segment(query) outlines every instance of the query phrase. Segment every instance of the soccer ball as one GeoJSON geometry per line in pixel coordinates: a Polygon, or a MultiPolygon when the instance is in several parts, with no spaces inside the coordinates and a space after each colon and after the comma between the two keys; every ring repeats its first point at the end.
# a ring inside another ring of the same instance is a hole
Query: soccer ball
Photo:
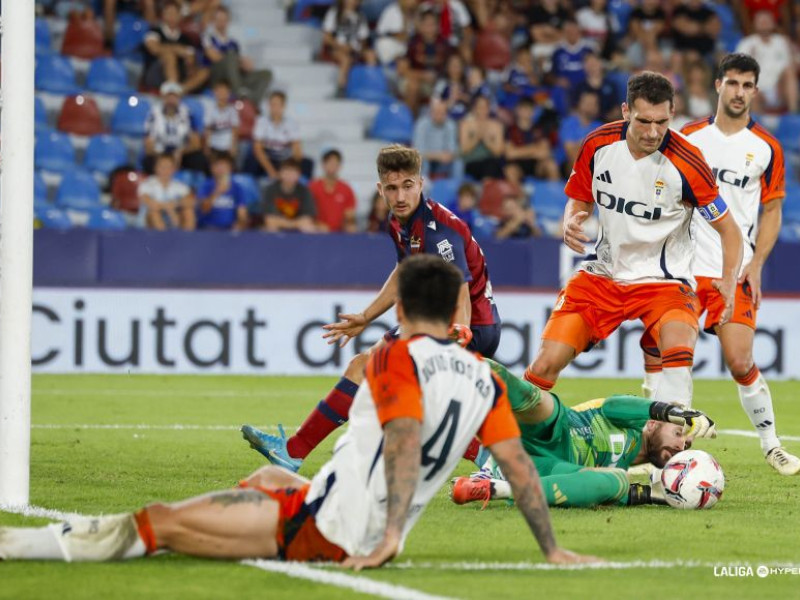
{"type": "Polygon", "coordinates": [[[673,456],[664,467],[661,473],[661,482],[663,486],[666,500],[670,506],[680,509],[707,509],[713,507],[721,497],[724,489],[725,480],[721,467],[711,455],[701,450],[685,450],[673,456]]]}

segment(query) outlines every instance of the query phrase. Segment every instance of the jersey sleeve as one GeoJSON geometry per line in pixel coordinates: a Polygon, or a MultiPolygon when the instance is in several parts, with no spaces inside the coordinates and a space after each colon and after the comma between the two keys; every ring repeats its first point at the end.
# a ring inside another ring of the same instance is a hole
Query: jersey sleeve
{"type": "MultiPolygon", "coordinates": [[[[680,175],[682,183],[682,200],[696,207],[705,207],[715,202],[719,196],[719,191],[713,174],[700,149],[695,146],[679,134],[670,132],[670,138],[667,143],[664,153],[677,170],[680,175]]],[[[709,220],[715,220],[724,216],[723,211],[715,215],[711,210],[711,219],[704,215],[709,220]]]]}
{"type": "Polygon", "coordinates": [[[755,125],[752,130],[755,134],[768,144],[771,150],[771,155],[770,160],[764,172],[761,177],[761,203],[765,204],[773,200],[785,197],[785,166],[784,153],[781,145],[776,139],[759,125],[755,125]]]}
{"type": "Polygon", "coordinates": [[[485,418],[477,434],[482,444],[486,447],[506,440],[520,437],[520,430],[512,412],[505,386],[498,376],[493,373],[491,374],[495,396],[493,406],[485,418]]]}
{"type": "Polygon", "coordinates": [[[407,417],[422,421],[423,416],[422,393],[415,366],[408,350],[407,342],[401,340],[388,345],[373,353],[366,367],[366,379],[375,404],[379,420],[382,426],[394,419],[407,417]]]}
{"type": "Polygon", "coordinates": [[[601,409],[603,416],[616,426],[623,428],[633,428],[639,430],[643,427],[650,418],[650,408],[652,401],[639,397],[627,395],[620,395],[618,396],[612,396],[602,402],[601,409]]]}
{"type": "Polygon", "coordinates": [[[592,187],[592,181],[595,155],[598,149],[622,139],[624,130],[624,122],[618,121],[603,126],[595,130],[586,136],[581,146],[571,174],[565,188],[566,197],[589,203],[594,202],[592,187]]]}

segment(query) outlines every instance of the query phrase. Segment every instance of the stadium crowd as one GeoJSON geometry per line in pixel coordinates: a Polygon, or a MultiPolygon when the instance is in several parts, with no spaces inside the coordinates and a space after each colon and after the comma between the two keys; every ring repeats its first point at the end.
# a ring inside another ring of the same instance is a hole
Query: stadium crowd
{"type": "MultiPolygon", "coordinates": [[[[787,153],[787,185],[799,187],[800,137],[799,95],[800,5],[787,1],[734,0],[713,3],[700,0],[298,0],[285,8],[293,19],[322,29],[322,46],[316,59],[338,65],[336,96],[377,101],[394,109],[379,111],[373,137],[412,144],[421,151],[430,194],[468,222],[478,237],[517,238],[560,234],[564,180],[571,170],[585,135],[604,122],[618,119],[628,76],[649,69],[668,75],[678,90],[674,128],[713,112],[715,64],[725,52],[737,50],[752,54],[762,65],[756,111],[764,124],[774,129],[787,153]],[[394,117],[413,127],[384,127],[394,117]],[[375,89],[387,91],[376,100],[375,89]]],[[[37,4],[37,72],[36,215],[42,227],[132,227],[320,232],[384,230],[386,207],[377,195],[362,211],[353,188],[339,176],[346,157],[333,146],[321,156],[306,156],[300,124],[286,114],[291,97],[274,85],[271,70],[257,68],[228,30],[236,4],[210,0],[40,0],[37,4]],[[74,67],[75,60],[88,62],[88,74],[74,67]],[[63,34],[63,44],[56,50],[56,33],[63,34]],[[114,105],[100,101],[104,95],[114,97],[114,105]]],[[[783,238],[797,240],[800,227],[790,210],[783,238]]]]}

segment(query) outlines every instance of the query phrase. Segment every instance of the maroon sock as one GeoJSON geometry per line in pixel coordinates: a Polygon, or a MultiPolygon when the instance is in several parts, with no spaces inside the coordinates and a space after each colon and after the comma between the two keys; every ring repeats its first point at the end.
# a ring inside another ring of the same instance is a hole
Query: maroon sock
{"type": "Polygon", "coordinates": [[[477,438],[473,438],[466,450],[463,456],[463,458],[473,462],[475,461],[479,453],[481,447],[481,443],[477,438]]]}
{"type": "Polygon", "coordinates": [[[347,421],[349,410],[359,385],[343,376],[335,387],[331,390],[325,399],[321,401],[303,423],[295,434],[287,440],[287,449],[290,457],[303,459],[332,432],[347,421]]]}

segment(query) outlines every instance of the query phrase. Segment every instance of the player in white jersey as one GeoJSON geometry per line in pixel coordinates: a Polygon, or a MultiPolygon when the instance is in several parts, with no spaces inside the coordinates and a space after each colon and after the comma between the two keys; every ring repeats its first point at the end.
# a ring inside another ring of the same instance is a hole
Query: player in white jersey
{"type": "Polygon", "coordinates": [[[380,566],[401,552],[405,538],[433,496],[446,481],[476,433],[505,473],[517,503],[548,561],[562,564],[594,560],[557,547],[537,470],[521,445],[519,429],[510,408],[505,386],[484,360],[447,339],[462,281],[460,270],[436,256],[418,255],[403,261],[398,271],[400,339],[374,353],[367,366],[367,374],[351,408],[349,430],[339,439],[331,459],[310,482],[280,467],[266,466],[241,483],[239,489],[215,492],[173,504],[152,504],[137,512],[105,517],[84,517],[41,528],[0,528],[0,559],[47,559],[73,561],[95,561],[133,558],[164,550],[212,558],[272,558],[337,561],[356,568],[380,566]]]}
{"type": "Polygon", "coordinates": [[[722,239],[724,269],[721,279],[715,283],[725,300],[728,317],[741,256],[742,239],[700,151],[668,126],[674,113],[672,83],[660,74],[646,72],[630,77],[626,102],[622,106],[624,120],[600,127],[585,138],[565,190],[569,199],[564,214],[564,242],[575,251],[585,253],[583,244],[589,241],[581,224],[597,208],[601,228],[593,255],[587,257],[562,291],[542,335],[540,351],[524,375],[527,380],[544,390],[552,388],[560,372],[579,354],[610,335],[623,321],[640,319],[663,357],[664,372],[655,400],[690,404],[692,391],[691,368],[698,327],[691,265],[693,252],[689,228],[695,207],[722,239]]]}
{"type": "MultiPolygon", "coordinates": [[[[722,300],[711,283],[722,274],[722,253],[718,238],[706,223],[695,215],[692,223],[695,242],[695,259],[693,272],[697,280],[697,292],[701,313],[706,312],[704,331],[718,336],[726,363],[737,384],[741,404],[758,434],[767,463],[783,475],[800,473],[800,460],[781,447],[776,432],[774,411],[769,389],[753,358],[753,345],[756,323],[756,313],[761,300],[761,277],[762,267],[777,240],[781,225],[781,210],[785,192],[784,161],[783,151],[778,141],[750,117],[750,105],[758,91],[759,63],[748,54],[728,54],[721,62],[715,84],[719,96],[716,115],[687,124],[682,131],[703,152],[717,179],[718,184],[739,227],[744,242],[744,259],[736,290],[734,307],[730,321],[721,320],[722,300]]],[[[660,358],[648,355],[649,343],[645,339],[645,394],[649,394],[660,384],[660,358]]],[[[649,352],[657,354],[651,346],[649,352]]]]}

